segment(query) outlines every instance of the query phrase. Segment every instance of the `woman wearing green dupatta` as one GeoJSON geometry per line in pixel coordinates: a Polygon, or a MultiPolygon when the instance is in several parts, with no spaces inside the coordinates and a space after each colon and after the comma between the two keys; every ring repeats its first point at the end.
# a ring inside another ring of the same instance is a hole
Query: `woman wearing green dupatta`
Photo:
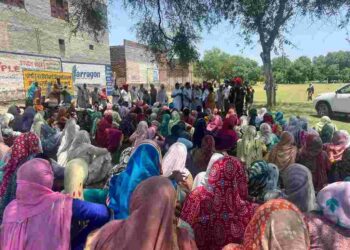
{"type": "Polygon", "coordinates": [[[329,124],[330,125],[334,127],[336,131],[337,129],[337,128],[335,124],[333,124],[331,119],[327,116],[323,116],[320,120],[315,126],[315,130],[320,134],[325,125],[329,124]]]}
{"type": "Polygon", "coordinates": [[[257,132],[255,127],[253,126],[249,126],[244,133],[242,139],[239,140],[237,144],[237,157],[248,166],[250,166],[252,162],[263,159],[263,153],[264,147],[263,142],[259,139],[257,137],[257,132]]]}
{"type": "Polygon", "coordinates": [[[272,132],[272,130],[271,126],[267,123],[263,123],[260,127],[260,132],[259,134],[262,141],[266,146],[269,152],[279,141],[280,141],[278,137],[272,132]]]}
{"type": "Polygon", "coordinates": [[[162,119],[162,121],[159,129],[160,133],[163,137],[165,137],[169,135],[169,122],[171,118],[171,116],[170,115],[166,113],[167,114],[163,114],[162,119]]]}
{"type": "Polygon", "coordinates": [[[169,126],[168,127],[169,131],[171,131],[172,127],[179,123],[181,120],[181,119],[180,115],[178,111],[173,111],[171,115],[171,118],[169,122],[169,126]]]}

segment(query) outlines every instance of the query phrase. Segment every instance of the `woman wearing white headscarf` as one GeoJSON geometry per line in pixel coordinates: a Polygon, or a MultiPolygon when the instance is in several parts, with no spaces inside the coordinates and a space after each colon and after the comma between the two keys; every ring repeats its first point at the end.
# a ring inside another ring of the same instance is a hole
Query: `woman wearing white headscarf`
{"type": "Polygon", "coordinates": [[[132,147],[137,147],[140,143],[148,138],[148,125],[146,121],[141,121],[138,125],[136,131],[130,136],[129,141],[133,143],[132,147]]]}
{"type": "Polygon", "coordinates": [[[63,167],[65,167],[68,161],[67,160],[67,155],[73,141],[74,140],[77,133],[80,129],[80,127],[76,124],[76,120],[72,118],[73,119],[68,120],[62,133],[62,138],[60,146],[57,153],[57,160],[59,165],[63,167]]]}
{"type": "Polygon", "coordinates": [[[208,164],[208,166],[206,172],[201,172],[195,177],[192,189],[193,190],[196,188],[201,186],[208,187],[208,180],[211,168],[216,161],[223,157],[223,155],[218,153],[214,153],[211,158],[208,164]]]}
{"type": "Polygon", "coordinates": [[[183,181],[179,184],[188,190],[191,190],[191,188],[193,184],[193,180],[192,176],[185,166],[186,165],[187,153],[187,148],[183,143],[177,142],[176,141],[169,149],[165,155],[162,162],[162,168],[163,176],[168,177],[173,176],[176,174],[181,174],[183,178],[183,181]]]}
{"type": "Polygon", "coordinates": [[[87,163],[88,167],[88,177],[85,185],[89,185],[93,183],[98,183],[106,178],[112,166],[111,163],[111,156],[107,149],[103,148],[96,147],[92,145],[90,140],[89,133],[83,130],[77,132],[76,136],[69,149],[67,154],[67,158],[68,162],[74,159],[78,159],[78,158],[82,159],[87,163]]]}
{"type": "Polygon", "coordinates": [[[264,159],[263,158],[264,145],[263,142],[258,138],[257,137],[257,132],[255,127],[253,126],[249,126],[244,132],[242,139],[239,140],[237,144],[237,157],[248,166],[249,166],[255,161],[264,159]]]}
{"type": "Polygon", "coordinates": [[[40,139],[41,137],[41,129],[42,125],[46,124],[46,122],[42,114],[40,113],[36,113],[34,117],[33,123],[31,128],[31,132],[32,132],[38,136],[40,139]]]}

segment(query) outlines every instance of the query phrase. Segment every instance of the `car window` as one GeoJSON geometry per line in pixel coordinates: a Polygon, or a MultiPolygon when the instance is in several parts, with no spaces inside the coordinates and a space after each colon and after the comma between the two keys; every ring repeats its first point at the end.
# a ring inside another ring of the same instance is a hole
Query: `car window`
{"type": "Polygon", "coordinates": [[[350,85],[349,85],[345,87],[340,90],[339,93],[344,94],[350,94],[350,85]]]}

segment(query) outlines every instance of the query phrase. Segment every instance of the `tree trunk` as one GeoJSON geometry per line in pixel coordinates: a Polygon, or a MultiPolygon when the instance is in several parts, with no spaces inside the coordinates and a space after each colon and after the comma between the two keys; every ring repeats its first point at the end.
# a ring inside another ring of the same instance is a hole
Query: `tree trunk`
{"type": "Polygon", "coordinates": [[[271,108],[276,105],[276,101],[275,88],[272,70],[271,55],[271,50],[267,48],[263,48],[263,52],[261,54],[261,59],[262,57],[264,71],[266,88],[267,104],[267,108],[271,108]]]}

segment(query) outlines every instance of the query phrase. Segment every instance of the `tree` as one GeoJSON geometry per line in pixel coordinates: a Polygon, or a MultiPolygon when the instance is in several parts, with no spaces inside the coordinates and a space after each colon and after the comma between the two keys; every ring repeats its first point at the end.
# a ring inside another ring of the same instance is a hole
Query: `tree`
{"type": "Polygon", "coordinates": [[[256,82],[260,79],[261,75],[261,69],[256,61],[246,58],[239,56],[233,56],[226,53],[219,49],[215,48],[205,52],[202,60],[195,64],[195,68],[196,76],[200,74],[207,80],[214,80],[219,81],[223,79],[230,79],[236,76],[240,76],[247,80],[256,82]]]}
{"type": "Polygon", "coordinates": [[[281,57],[277,57],[272,60],[272,69],[274,78],[277,84],[278,83],[289,83],[289,81],[287,78],[287,72],[292,63],[290,59],[287,57],[283,56],[281,57]]]}

